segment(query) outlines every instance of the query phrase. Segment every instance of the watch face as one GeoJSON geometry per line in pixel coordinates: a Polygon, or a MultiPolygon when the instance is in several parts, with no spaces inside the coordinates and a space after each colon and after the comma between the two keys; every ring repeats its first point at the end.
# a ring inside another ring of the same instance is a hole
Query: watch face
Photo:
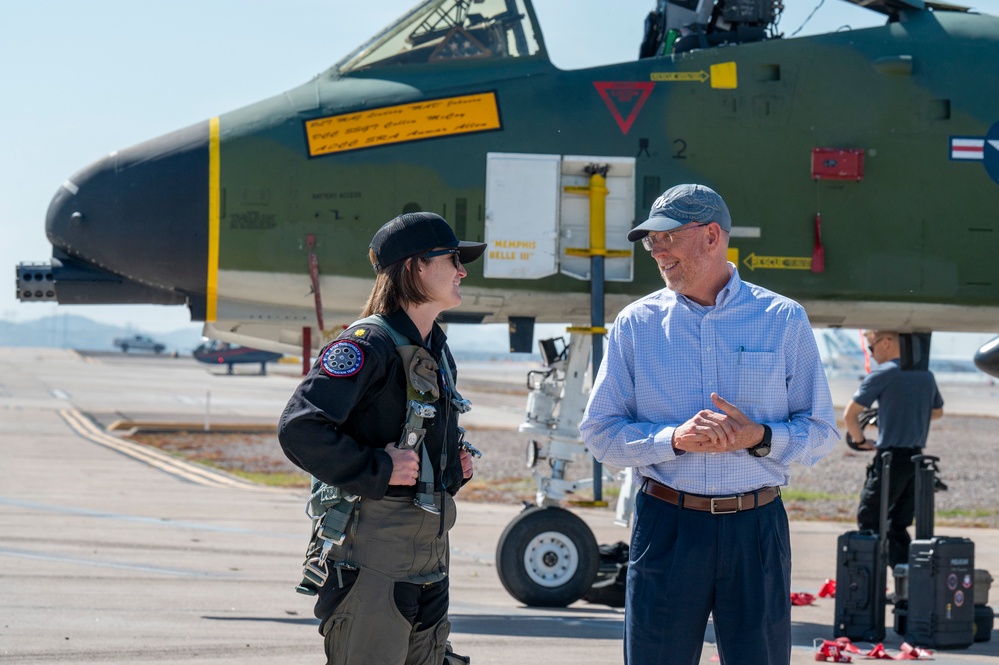
{"type": "Polygon", "coordinates": [[[753,455],[760,458],[767,456],[771,451],[772,429],[768,426],[763,424],[764,432],[761,442],[747,449],[753,455]]]}

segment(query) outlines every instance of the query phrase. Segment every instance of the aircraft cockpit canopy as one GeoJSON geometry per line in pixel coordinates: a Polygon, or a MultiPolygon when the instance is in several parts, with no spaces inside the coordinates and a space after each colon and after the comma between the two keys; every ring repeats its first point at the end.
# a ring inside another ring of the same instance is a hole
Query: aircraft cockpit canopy
{"type": "Polygon", "coordinates": [[[413,10],[336,65],[340,73],[384,67],[478,59],[515,58],[535,55],[543,50],[543,42],[535,27],[533,11],[529,12],[526,0],[429,0],[413,10]]]}

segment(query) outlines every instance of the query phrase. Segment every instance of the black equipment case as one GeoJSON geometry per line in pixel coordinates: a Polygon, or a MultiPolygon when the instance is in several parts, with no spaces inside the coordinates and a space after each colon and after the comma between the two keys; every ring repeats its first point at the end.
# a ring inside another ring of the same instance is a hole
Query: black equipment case
{"type": "MultiPolygon", "coordinates": [[[[886,529],[888,502],[883,500],[880,506],[878,535],[868,531],[851,531],[840,535],[837,541],[837,568],[834,625],[834,637],[846,637],[853,641],[882,642],[885,637],[885,623],[887,568],[887,546],[886,529]]],[[[890,479],[891,452],[882,453],[883,471],[881,494],[887,498],[890,479]]]]}
{"type": "Polygon", "coordinates": [[[834,637],[846,637],[854,641],[877,642],[883,641],[885,636],[885,602],[884,583],[878,583],[878,571],[884,567],[880,562],[880,539],[878,535],[868,531],[852,531],[840,535],[837,541],[837,563],[834,637]]]}
{"type": "MultiPolygon", "coordinates": [[[[970,539],[934,536],[934,493],[936,486],[937,456],[919,455],[912,458],[915,463],[916,539],[910,543],[908,564],[900,564],[896,573],[896,590],[903,589],[904,598],[895,603],[895,632],[904,633],[906,641],[916,646],[931,648],[961,648],[969,646],[976,640],[988,640],[991,636],[991,628],[987,634],[976,635],[976,621],[979,633],[983,632],[983,619],[988,620],[975,607],[975,589],[979,586],[974,565],[974,544],[970,539]]],[[[981,570],[982,602],[986,603],[989,574],[981,570]]]]}
{"type": "Polygon", "coordinates": [[[974,581],[974,542],[966,538],[934,537],[929,539],[912,541],[909,548],[908,597],[905,638],[910,644],[932,648],[962,648],[972,645],[975,635],[974,581]]]}

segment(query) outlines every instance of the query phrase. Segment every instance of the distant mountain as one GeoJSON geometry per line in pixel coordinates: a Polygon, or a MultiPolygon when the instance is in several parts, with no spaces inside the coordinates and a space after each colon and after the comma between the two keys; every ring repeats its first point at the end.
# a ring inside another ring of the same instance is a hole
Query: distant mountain
{"type": "Polygon", "coordinates": [[[152,333],[139,328],[108,325],[81,316],[64,314],[22,322],[0,321],[0,346],[15,347],[49,347],[99,351],[116,350],[112,345],[113,338],[138,334],[145,334],[166,345],[168,353],[175,351],[181,354],[189,354],[201,341],[200,330],[192,328],[166,333],[152,333]]]}
{"type": "MultiPolygon", "coordinates": [[[[98,322],[79,315],[63,314],[22,322],[0,321],[0,346],[13,347],[44,347],[69,348],[92,351],[118,350],[112,345],[113,338],[144,334],[166,345],[168,353],[175,351],[187,355],[202,342],[199,326],[167,333],[154,332],[133,326],[118,326],[98,322]]],[[[510,359],[540,359],[539,354],[510,354],[506,324],[472,325],[456,325],[449,326],[448,336],[452,351],[457,358],[472,360],[510,359]]],[[[564,334],[564,327],[552,329],[564,334]]],[[[538,332],[548,332],[542,324],[538,332]]]]}

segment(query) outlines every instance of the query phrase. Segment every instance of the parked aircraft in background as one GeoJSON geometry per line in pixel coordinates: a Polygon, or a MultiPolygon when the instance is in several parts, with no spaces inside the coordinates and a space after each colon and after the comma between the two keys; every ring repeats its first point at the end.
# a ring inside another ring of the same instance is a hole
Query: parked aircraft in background
{"type": "Polygon", "coordinates": [[[279,353],[234,345],[216,340],[209,340],[198,346],[193,352],[193,357],[200,362],[217,365],[226,365],[228,374],[233,374],[233,366],[237,364],[260,364],[260,374],[266,374],[266,363],[279,360],[283,354],[279,353]]]}
{"type": "MultiPolygon", "coordinates": [[[[815,334],[827,373],[831,376],[856,376],[859,380],[878,364],[864,350],[862,346],[865,342],[860,329],[815,329],[815,334]]],[[[946,379],[973,378],[985,379],[983,372],[977,367],[970,356],[958,356],[933,348],[928,359],[928,369],[946,379]]]]}
{"type": "Polygon", "coordinates": [[[849,329],[818,329],[814,331],[825,366],[829,375],[855,375],[860,379],[866,374],[869,362],[860,343],[864,341],[859,330],[849,329]]]}

